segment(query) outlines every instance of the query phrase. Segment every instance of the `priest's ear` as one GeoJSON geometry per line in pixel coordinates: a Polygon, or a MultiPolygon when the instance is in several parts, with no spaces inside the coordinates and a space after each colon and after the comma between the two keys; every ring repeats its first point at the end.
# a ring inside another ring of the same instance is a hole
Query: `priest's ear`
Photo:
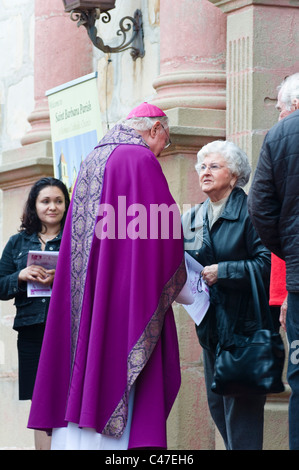
{"type": "Polygon", "coordinates": [[[294,106],[297,111],[299,108],[299,98],[294,98],[292,101],[292,103],[294,106]]]}
{"type": "Polygon", "coordinates": [[[153,125],[150,131],[152,137],[154,138],[156,136],[157,132],[161,132],[160,131],[161,124],[160,121],[156,121],[153,125]]]}

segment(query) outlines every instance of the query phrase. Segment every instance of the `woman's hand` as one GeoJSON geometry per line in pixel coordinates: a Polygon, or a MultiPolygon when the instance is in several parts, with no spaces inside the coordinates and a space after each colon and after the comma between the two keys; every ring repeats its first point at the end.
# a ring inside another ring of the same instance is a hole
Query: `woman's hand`
{"type": "Polygon", "coordinates": [[[212,264],[214,265],[206,266],[205,266],[201,273],[202,277],[202,278],[208,286],[211,286],[217,282],[218,278],[218,265],[216,264],[212,264]]]}
{"type": "Polygon", "coordinates": [[[287,300],[288,298],[287,295],[284,301],[281,306],[280,313],[279,321],[280,321],[282,327],[286,332],[286,323],[287,305],[287,300]]]}
{"type": "Polygon", "coordinates": [[[32,265],[27,267],[20,271],[18,278],[19,281],[23,281],[25,282],[30,281],[42,283],[43,285],[48,286],[52,285],[54,278],[55,273],[55,269],[48,270],[44,268],[41,266],[36,265],[32,265]]]}

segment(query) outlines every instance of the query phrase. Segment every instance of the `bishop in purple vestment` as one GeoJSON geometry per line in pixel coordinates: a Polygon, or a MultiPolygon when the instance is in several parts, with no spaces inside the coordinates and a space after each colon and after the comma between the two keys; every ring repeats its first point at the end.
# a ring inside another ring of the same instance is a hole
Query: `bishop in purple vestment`
{"type": "Polygon", "coordinates": [[[166,448],[166,421],[180,386],[180,369],[178,343],[172,305],[186,281],[182,233],[179,211],[171,194],[157,157],[169,142],[168,120],[164,112],[155,106],[144,103],[132,111],[126,119],[109,131],[83,162],[77,180],[64,230],[34,392],[28,426],[51,433],[52,429],[63,428],[74,422],[80,429],[91,428],[102,435],[120,440],[127,426],[129,394],[134,386],[134,399],[130,428],[128,448],[166,448]]]}

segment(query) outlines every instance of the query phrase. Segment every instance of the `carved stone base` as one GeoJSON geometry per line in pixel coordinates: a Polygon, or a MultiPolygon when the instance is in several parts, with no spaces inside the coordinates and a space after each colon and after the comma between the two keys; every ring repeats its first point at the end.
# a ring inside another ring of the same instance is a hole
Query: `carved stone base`
{"type": "Polygon", "coordinates": [[[53,176],[53,166],[52,145],[51,141],[43,141],[28,145],[20,148],[7,151],[2,154],[2,164],[0,168],[0,189],[7,191],[15,188],[33,184],[36,180],[44,176],[53,176]]]}

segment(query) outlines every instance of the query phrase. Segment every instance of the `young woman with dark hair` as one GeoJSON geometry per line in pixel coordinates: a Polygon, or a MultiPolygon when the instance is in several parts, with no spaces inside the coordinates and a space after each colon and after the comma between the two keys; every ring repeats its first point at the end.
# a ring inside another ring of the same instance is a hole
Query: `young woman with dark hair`
{"type": "Polygon", "coordinates": [[[42,232],[43,229],[47,229],[46,224],[43,228],[43,223],[39,217],[36,208],[36,202],[39,195],[40,191],[46,188],[57,187],[63,194],[66,206],[66,210],[64,211],[63,216],[60,222],[61,229],[62,227],[63,229],[65,221],[69,204],[69,194],[67,189],[64,183],[59,180],[55,178],[49,177],[44,177],[36,182],[31,189],[26,203],[21,221],[21,230],[26,230],[27,233],[30,234],[42,232]]]}
{"type": "MultiPolygon", "coordinates": [[[[32,399],[32,396],[43,338],[50,297],[27,297],[27,281],[34,281],[39,282],[46,286],[52,285],[56,269],[48,270],[38,265],[27,266],[28,251],[59,251],[63,228],[70,201],[68,191],[64,184],[56,178],[46,177],[37,181],[30,190],[21,219],[21,224],[19,232],[11,237],[4,248],[0,263],[0,300],[15,299],[16,312],[13,327],[18,333],[19,389],[19,400],[25,400],[32,399]]],[[[37,449],[48,449],[51,443],[45,438],[46,434],[35,430],[35,445],[37,449]]]]}

